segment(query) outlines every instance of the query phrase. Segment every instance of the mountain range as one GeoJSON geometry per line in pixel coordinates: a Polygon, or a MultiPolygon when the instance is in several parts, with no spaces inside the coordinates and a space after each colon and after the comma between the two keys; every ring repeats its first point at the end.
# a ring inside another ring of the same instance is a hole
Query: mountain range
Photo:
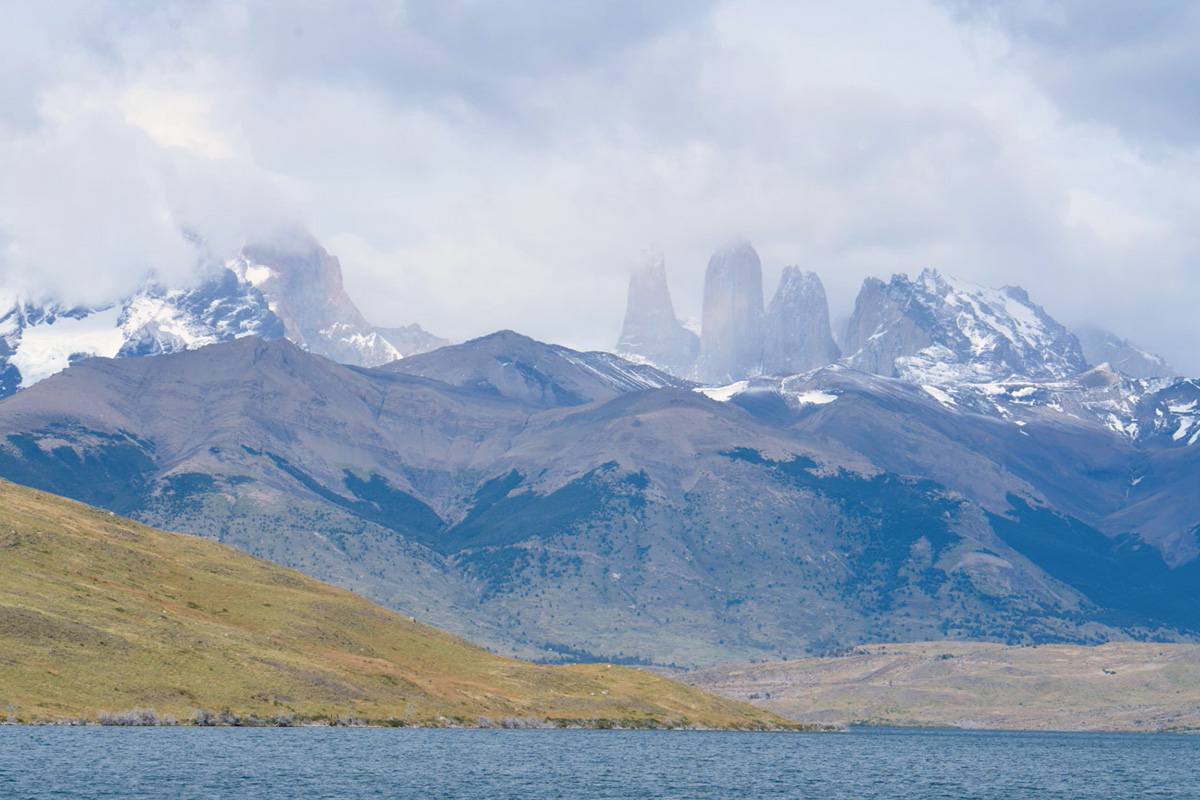
{"type": "Polygon", "coordinates": [[[247,336],[269,339],[287,338],[307,350],[352,365],[377,366],[411,354],[425,352],[450,343],[422,330],[416,323],[394,329],[370,326],[344,290],[339,261],[307,234],[293,234],[270,244],[249,244],[224,264],[207,259],[200,269],[201,278],[195,285],[165,286],[151,278],[121,302],[99,307],[72,307],[56,302],[37,302],[17,294],[0,295],[0,399],[86,358],[144,356],[175,352],[247,336]]]}
{"type": "Polygon", "coordinates": [[[715,252],[705,276],[702,327],[694,344],[676,318],[667,286],[664,258],[659,254],[633,271],[623,331],[615,352],[686,378],[718,385],[763,375],[800,373],[837,363],[873,374],[934,386],[1016,379],[1065,379],[1106,363],[1132,378],[1180,377],[1176,370],[1160,358],[1099,327],[1084,328],[1078,336],[1050,316],[1019,287],[987,288],[925,269],[915,280],[898,273],[887,282],[874,278],[865,279],[839,344],[831,334],[829,307],[819,276],[790,265],[783,270],[775,296],[764,309],[761,260],[751,244],[740,239],[715,252]]]}
{"type": "Polygon", "coordinates": [[[1200,386],[1122,339],[1075,336],[1017,288],[988,289],[935,273],[866,280],[840,346],[832,339],[824,290],[817,275],[788,267],[770,304],[763,304],[760,258],[748,242],[733,242],[710,259],[699,336],[676,320],[661,254],[649,250],[632,276],[620,355],[547,345],[508,330],[453,346],[414,327],[381,330],[367,324],[343,290],[338,262],[310,238],[247,248],[193,288],[146,287],[123,303],[95,311],[16,303],[0,327],[6,398],[0,405],[0,476],[122,513],[157,526],[211,538],[359,592],[375,601],[506,653],[545,660],[609,660],[686,665],[796,656],[870,642],[970,639],[1015,643],[1191,639],[1200,629],[1200,447],[1200,386]],[[1096,352],[1115,355],[1141,377],[1090,362],[1096,352]]]}
{"type": "Polygon", "coordinates": [[[88,359],[0,402],[0,476],[92,503],[162,527],[209,537],[362,593],[382,604],[507,653],[549,660],[595,659],[689,665],[797,655],[867,642],[952,638],[1022,643],[1191,638],[1200,627],[1196,437],[1197,385],[1187,380],[1136,381],[1099,369],[1070,378],[929,386],[841,367],[706,388],[606,353],[581,353],[506,332],[373,368],[340,365],[283,340],[244,338],[156,358],[88,359]]]}

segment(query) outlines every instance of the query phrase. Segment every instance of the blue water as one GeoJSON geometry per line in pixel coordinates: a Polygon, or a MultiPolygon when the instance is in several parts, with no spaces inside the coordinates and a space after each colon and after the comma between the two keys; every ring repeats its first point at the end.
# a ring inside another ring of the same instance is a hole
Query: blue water
{"type": "Polygon", "coordinates": [[[1200,798],[1200,737],[1160,735],[878,730],[865,729],[841,734],[609,731],[346,729],[128,728],[0,727],[0,799],[15,800],[120,798],[124,799],[301,798],[449,798],[541,800],[545,798],[670,798],[705,800],[736,798],[875,798],[924,800],[1090,798],[1118,800],[1141,798],[1200,798]]]}

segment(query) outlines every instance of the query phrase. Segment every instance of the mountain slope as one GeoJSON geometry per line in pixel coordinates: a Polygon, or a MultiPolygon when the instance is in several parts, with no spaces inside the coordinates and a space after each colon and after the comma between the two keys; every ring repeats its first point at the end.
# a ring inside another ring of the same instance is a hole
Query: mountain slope
{"type": "Polygon", "coordinates": [[[0,698],[10,714],[24,719],[77,717],[140,706],[185,718],[191,709],[226,710],[268,718],[284,713],[305,717],[352,717],[380,722],[390,718],[415,723],[525,717],[586,722],[603,719],[634,726],[659,723],[760,727],[787,724],[765,712],[677,684],[656,675],[603,665],[546,668],[496,656],[454,636],[387,611],[345,591],[206,540],[154,530],[83,505],[0,481],[0,698]]]}
{"type": "Polygon", "coordinates": [[[477,393],[494,395],[537,407],[569,406],[613,398],[627,392],[688,385],[686,381],[671,376],[649,365],[632,363],[606,352],[577,352],[561,346],[545,344],[511,331],[506,330],[470,341],[462,345],[442,348],[431,354],[413,356],[386,366],[386,371],[430,378],[477,393]]]}
{"type": "Polygon", "coordinates": [[[697,391],[608,355],[582,354],[504,333],[372,370],[341,366],[284,343],[242,340],[153,360],[88,360],[0,404],[0,475],[128,513],[146,522],[214,538],[326,579],[505,652],[548,658],[608,657],[692,664],[788,655],[869,641],[947,638],[1089,642],[1130,637],[1169,637],[1200,628],[1190,485],[1199,448],[1130,439],[1096,422],[1048,410],[1026,423],[970,412],[911,384],[840,368],[697,391]],[[1145,480],[1130,486],[1134,468],[1147,470],[1145,480]]]}
{"type": "Polygon", "coordinates": [[[852,448],[885,471],[926,477],[968,497],[992,513],[1008,514],[1012,508],[1009,495],[1032,498],[1116,537],[1131,533],[1160,550],[1171,566],[1189,562],[1198,555],[1195,519],[1200,507],[1194,487],[1200,463],[1200,390],[1193,381],[1136,381],[1106,370],[1094,370],[1066,380],[923,386],[834,367],[799,376],[757,379],[711,393],[760,415],[765,407],[775,422],[852,448]]]}

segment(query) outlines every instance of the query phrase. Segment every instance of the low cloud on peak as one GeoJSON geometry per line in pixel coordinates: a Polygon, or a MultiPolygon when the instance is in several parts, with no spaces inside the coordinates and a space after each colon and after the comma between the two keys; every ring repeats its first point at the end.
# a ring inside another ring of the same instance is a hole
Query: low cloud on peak
{"type": "Polygon", "coordinates": [[[1200,251],[1192,223],[1200,209],[1194,54],[1182,46],[1196,17],[1190,4],[1101,4],[1093,15],[1067,5],[1047,17],[1044,3],[860,1],[833,6],[762,0],[698,2],[381,2],[218,2],[18,4],[0,36],[0,266],[5,280],[92,300],[121,293],[149,269],[185,276],[197,255],[179,232],[193,229],[216,253],[302,223],[342,260],[348,290],[374,323],[416,323],[459,340],[505,327],[579,347],[611,347],[620,327],[627,275],[647,242],[660,244],[679,313],[696,316],[708,254],[735,232],[747,236],[762,256],[768,291],[785,263],[816,271],[828,287],[834,318],[845,315],[864,276],[933,269],[985,284],[1022,284],[1047,310],[1069,322],[1096,320],[1199,374],[1190,322],[1200,291],[1188,277],[1200,251]]]}

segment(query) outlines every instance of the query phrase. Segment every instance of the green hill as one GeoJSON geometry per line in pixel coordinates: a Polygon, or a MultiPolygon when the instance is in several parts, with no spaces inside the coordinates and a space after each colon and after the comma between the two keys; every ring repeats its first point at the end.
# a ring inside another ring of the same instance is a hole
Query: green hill
{"type": "Polygon", "coordinates": [[[584,724],[673,725],[761,728],[793,726],[773,714],[641,671],[604,665],[539,666],[499,656],[443,631],[402,617],[348,592],[208,540],[156,530],[79,503],[0,481],[0,719],[96,718],[99,712],[146,708],[185,719],[196,709],[263,718],[290,715],[297,719],[352,718],[373,722],[444,724],[531,718],[584,724]]]}

